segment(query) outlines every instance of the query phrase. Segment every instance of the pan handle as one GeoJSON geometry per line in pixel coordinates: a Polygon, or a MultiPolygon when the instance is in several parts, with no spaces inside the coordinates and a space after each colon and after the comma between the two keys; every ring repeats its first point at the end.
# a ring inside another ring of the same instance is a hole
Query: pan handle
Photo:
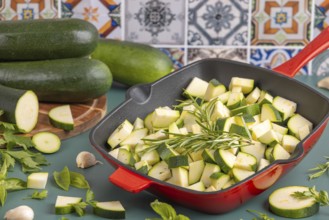
{"type": "Polygon", "coordinates": [[[130,192],[137,193],[142,191],[150,186],[152,182],[151,181],[146,179],[141,176],[134,173],[123,168],[119,167],[109,178],[110,181],[116,185],[130,192]]]}
{"type": "Polygon", "coordinates": [[[329,27],[328,27],[322,31],[318,36],[307,45],[296,55],[289,60],[277,67],[273,69],[275,71],[282,74],[290,77],[294,77],[299,70],[312,59],[319,54],[329,48],[329,27]]]}

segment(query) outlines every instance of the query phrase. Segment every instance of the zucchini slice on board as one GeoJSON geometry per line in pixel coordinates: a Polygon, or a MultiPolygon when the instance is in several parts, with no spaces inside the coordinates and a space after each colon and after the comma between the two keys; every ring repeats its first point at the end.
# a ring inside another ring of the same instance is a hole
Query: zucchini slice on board
{"type": "Polygon", "coordinates": [[[305,191],[309,191],[309,187],[299,186],[289,186],[278,189],[271,193],[269,197],[269,206],[271,211],[275,214],[279,216],[290,218],[303,218],[311,216],[315,214],[319,211],[319,203],[316,202],[314,198],[302,199],[297,199],[290,195],[297,191],[301,192],[305,191]]]}
{"type": "Polygon", "coordinates": [[[11,88],[1,85],[0,86],[0,109],[4,111],[3,120],[12,123],[16,124],[17,128],[22,132],[27,133],[33,130],[36,125],[38,120],[38,116],[39,106],[38,98],[34,92],[30,90],[23,90],[11,88]]]}
{"type": "Polygon", "coordinates": [[[51,109],[48,114],[49,116],[50,122],[53,126],[67,131],[75,129],[74,128],[74,122],[71,110],[69,105],[63,105],[51,109]]]}

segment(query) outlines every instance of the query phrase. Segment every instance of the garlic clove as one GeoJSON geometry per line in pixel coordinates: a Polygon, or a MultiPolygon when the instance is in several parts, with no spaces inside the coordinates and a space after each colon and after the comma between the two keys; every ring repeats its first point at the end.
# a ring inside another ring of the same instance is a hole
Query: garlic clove
{"type": "Polygon", "coordinates": [[[4,219],[9,220],[33,220],[34,216],[34,212],[33,209],[28,206],[24,205],[22,205],[7,211],[4,217],[4,219]]]}
{"type": "Polygon", "coordinates": [[[317,86],[320,88],[328,89],[329,91],[329,77],[326,77],[318,81],[317,86]]]}
{"type": "Polygon", "coordinates": [[[82,168],[87,168],[96,165],[98,163],[102,164],[99,160],[98,162],[93,154],[87,151],[83,151],[79,153],[76,158],[77,167],[82,168]]]}

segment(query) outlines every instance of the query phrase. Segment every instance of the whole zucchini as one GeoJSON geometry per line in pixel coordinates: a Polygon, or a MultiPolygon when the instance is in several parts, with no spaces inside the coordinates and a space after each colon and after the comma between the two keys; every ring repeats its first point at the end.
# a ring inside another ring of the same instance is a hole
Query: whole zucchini
{"type": "Polygon", "coordinates": [[[166,75],[171,72],[173,68],[173,64],[169,57],[159,50],[151,46],[143,44],[109,39],[99,39],[97,49],[91,54],[92,58],[97,59],[108,65],[113,75],[115,81],[128,85],[132,85],[142,83],[150,83],[166,75]]]}
{"type": "Polygon", "coordinates": [[[96,47],[99,36],[96,27],[86,21],[79,19],[39,19],[37,20],[4,21],[0,22],[0,60],[4,61],[21,60],[36,60],[55,59],[81,57],[90,55],[96,47]]]}
{"type": "Polygon", "coordinates": [[[0,84],[18,89],[33,90],[37,95],[40,101],[55,102],[82,102],[96,98],[106,93],[112,85],[112,75],[108,67],[100,61],[86,58],[69,58],[67,59],[62,59],[42,61],[8,62],[0,62],[0,84]]]}

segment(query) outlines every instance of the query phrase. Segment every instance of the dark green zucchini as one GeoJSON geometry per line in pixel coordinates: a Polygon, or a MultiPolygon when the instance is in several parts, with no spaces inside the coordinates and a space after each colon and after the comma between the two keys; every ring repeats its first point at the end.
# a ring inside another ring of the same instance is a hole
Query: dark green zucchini
{"type": "Polygon", "coordinates": [[[42,61],[16,62],[0,62],[0,84],[18,89],[33,90],[37,95],[40,101],[55,102],[84,102],[98,97],[106,93],[112,85],[112,75],[108,67],[100,61],[86,58],[70,58],[68,59],[62,59],[42,61]]]}
{"type": "Polygon", "coordinates": [[[173,69],[173,64],[169,57],[158,49],[148,45],[139,43],[109,39],[100,39],[97,48],[92,54],[92,58],[100,60],[110,67],[115,81],[128,85],[133,85],[141,83],[148,83],[153,82],[170,73],[173,69]]]}
{"type": "Polygon", "coordinates": [[[39,105],[37,95],[32,91],[23,90],[12,88],[7,87],[0,84],[0,109],[4,111],[4,113],[1,117],[4,121],[16,124],[17,128],[22,132],[27,133],[31,131],[36,126],[38,118],[39,105]]]}
{"type": "Polygon", "coordinates": [[[80,19],[39,19],[37,20],[2,21],[0,23],[0,60],[5,61],[20,60],[24,61],[29,60],[37,60],[56,59],[80,57],[89,55],[96,48],[99,35],[95,26],[88,22],[80,19]]]}

